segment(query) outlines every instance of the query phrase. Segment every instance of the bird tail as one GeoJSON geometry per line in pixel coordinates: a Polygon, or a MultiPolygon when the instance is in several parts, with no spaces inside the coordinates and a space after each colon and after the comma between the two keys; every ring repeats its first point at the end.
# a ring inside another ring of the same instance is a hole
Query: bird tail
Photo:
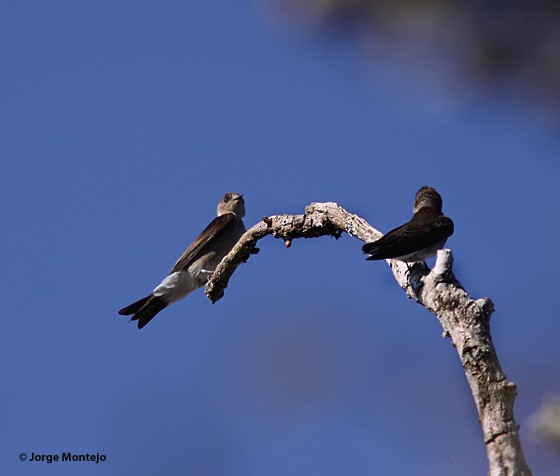
{"type": "Polygon", "coordinates": [[[117,312],[121,315],[129,315],[134,314],[140,310],[147,302],[152,296],[153,295],[149,295],[139,300],[120,310],[117,312]]]}
{"type": "Polygon", "coordinates": [[[138,328],[141,329],[147,324],[162,310],[168,305],[161,297],[152,295],[150,295],[120,310],[118,314],[125,315],[135,314],[131,317],[131,321],[138,321],[138,328]]]}
{"type": "Polygon", "coordinates": [[[379,246],[379,242],[371,242],[363,245],[362,249],[364,253],[371,255],[366,260],[378,260],[387,258],[384,251],[383,247],[379,246]]]}

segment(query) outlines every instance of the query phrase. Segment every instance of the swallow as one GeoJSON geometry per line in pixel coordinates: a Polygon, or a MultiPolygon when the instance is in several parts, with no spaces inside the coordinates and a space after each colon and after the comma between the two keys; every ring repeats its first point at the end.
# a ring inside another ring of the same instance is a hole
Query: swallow
{"type": "Polygon", "coordinates": [[[364,244],[362,248],[363,252],[369,254],[368,260],[396,259],[410,263],[424,260],[435,255],[439,249],[443,248],[448,238],[453,234],[454,228],[453,221],[442,213],[442,199],[440,195],[434,188],[427,186],[422,186],[416,194],[412,217],[410,221],[386,234],[376,241],[364,244]]]}
{"type": "Polygon", "coordinates": [[[132,315],[131,321],[138,321],[138,329],[142,328],[152,320],[157,314],[168,306],[182,299],[195,290],[205,285],[208,277],[212,275],[217,266],[225,256],[234,246],[245,231],[245,227],[242,219],[245,214],[245,206],[243,196],[237,193],[230,192],[223,196],[217,206],[217,216],[200,234],[186,250],[173,267],[170,272],[154,290],[151,294],[118,311],[120,315],[132,315]]]}

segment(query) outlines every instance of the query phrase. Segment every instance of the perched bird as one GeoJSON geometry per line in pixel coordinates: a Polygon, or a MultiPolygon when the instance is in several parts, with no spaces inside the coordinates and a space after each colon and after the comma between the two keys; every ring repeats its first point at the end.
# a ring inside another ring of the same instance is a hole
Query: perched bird
{"type": "Polygon", "coordinates": [[[369,254],[368,260],[396,259],[408,262],[422,261],[435,255],[444,245],[449,236],[453,235],[454,227],[453,221],[442,213],[442,198],[434,188],[427,186],[423,186],[416,193],[412,219],[403,225],[389,232],[378,240],[374,242],[364,244],[362,248],[364,252],[369,254]]]}
{"type": "Polygon", "coordinates": [[[154,290],[151,294],[120,310],[119,315],[132,315],[131,321],[138,321],[138,329],[143,328],[155,315],[168,306],[182,299],[195,290],[203,286],[223,258],[234,246],[245,231],[245,227],[242,219],[245,214],[245,206],[243,196],[239,194],[230,192],[225,194],[221,199],[217,207],[217,216],[186,250],[173,267],[170,272],[154,290]]]}

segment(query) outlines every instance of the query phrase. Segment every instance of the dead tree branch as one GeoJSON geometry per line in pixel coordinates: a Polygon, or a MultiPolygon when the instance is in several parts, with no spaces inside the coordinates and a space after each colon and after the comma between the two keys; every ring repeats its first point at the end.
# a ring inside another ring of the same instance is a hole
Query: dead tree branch
{"type": "MultiPolygon", "coordinates": [[[[469,296],[455,277],[452,270],[453,257],[450,250],[439,250],[435,267],[431,271],[424,262],[411,265],[393,259],[387,261],[399,286],[404,289],[408,297],[422,305],[437,317],[443,328],[445,337],[450,337],[461,361],[477,407],[490,466],[490,476],[530,476],[531,472],[524,459],[513,411],[516,394],[516,386],[506,378],[501,368],[490,334],[489,320],[494,308],[492,301],[486,298],[476,300],[469,296]]],[[[235,269],[253,254],[257,253],[256,243],[265,236],[272,235],[285,241],[288,246],[294,238],[313,238],[327,235],[338,237],[344,232],[365,242],[377,239],[383,235],[360,217],[350,213],[335,203],[313,203],[307,207],[304,215],[278,215],[265,218],[246,232],[232,250],[222,261],[206,284],[206,294],[213,303],[221,298],[235,269]]]]}

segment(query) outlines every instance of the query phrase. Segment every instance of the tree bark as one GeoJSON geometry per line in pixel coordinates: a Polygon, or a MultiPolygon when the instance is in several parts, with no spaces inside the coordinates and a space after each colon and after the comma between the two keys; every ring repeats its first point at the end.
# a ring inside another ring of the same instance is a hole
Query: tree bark
{"type": "MultiPolygon", "coordinates": [[[[444,330],[443,337],[449,337],[457,351],[473,395],[478,412],[489,462],[489,476],[530,476],[531,472],[524,459],[513,411],[514,401],[517,393],[515,384],[508,380],[502,371],[490,334],[489,320],[494,308],[492,301],[486,298],[476,300],[469,296],[455,277],[452,270],[453,258],[450,250],[439,250],[434,268],[430,270],[423,261],[412,265],[396,260],[386,260],[399,286],[404,289],[408,297],[422,305],[437,317],[444,330]]],[[[253,254],[257,253],[256,242],[269,234],[284,240],[288,247],[294,238],[311,238],[329,235],[338,238],[344,232],[365,242],[375,241],[383,235],[360,217],[350,213],[334,202],[323,203],[313,203],[307,207],[304,215],[279,215],[266,217],[246,232],[235,246],[219,265],[206,284],[206,294],[213,303],[222,298],[234,270],[253,254]]]]}

